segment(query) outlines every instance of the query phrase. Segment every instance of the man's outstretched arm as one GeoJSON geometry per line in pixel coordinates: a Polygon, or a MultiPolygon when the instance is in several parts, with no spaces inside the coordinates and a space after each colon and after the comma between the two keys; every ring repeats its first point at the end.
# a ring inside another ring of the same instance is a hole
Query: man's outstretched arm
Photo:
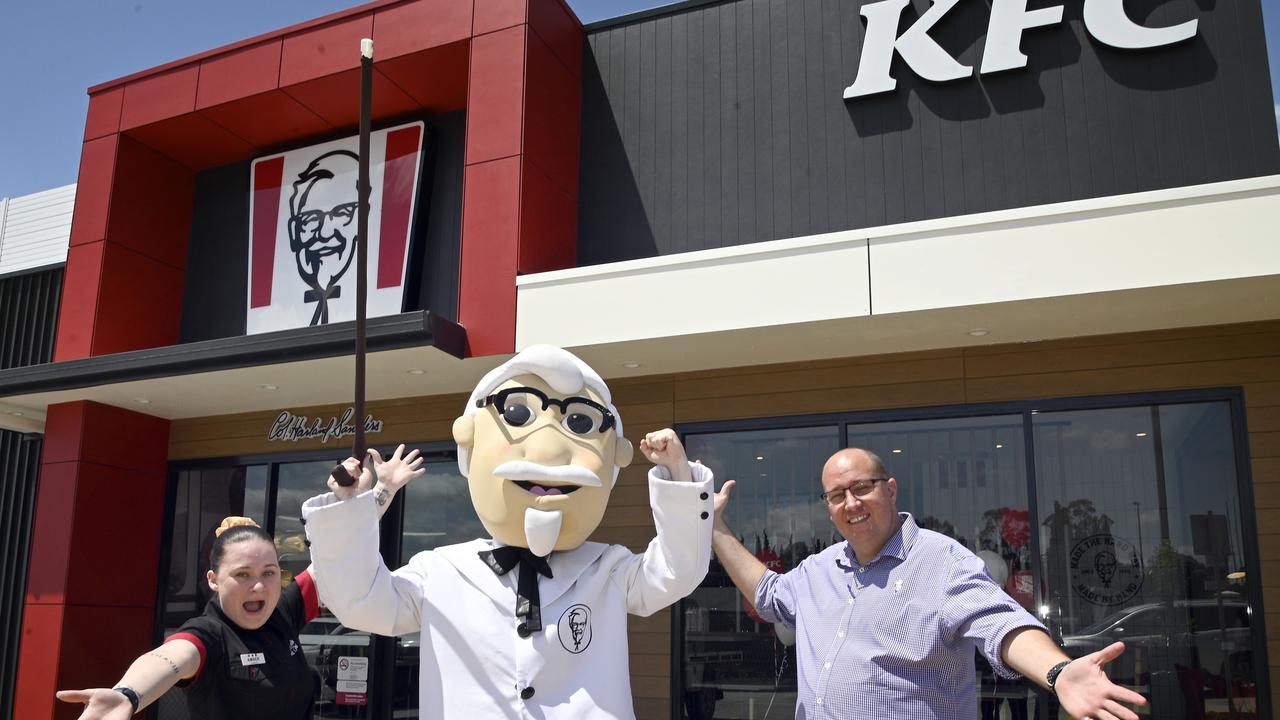
{"type": "MultiPolygon", "coordinates": [[[[1147,700],[1138,693],[1112,683],[1103,670],[1104,666],[1120,656],[1124,650],[1124,643],[1116,643],[1102,650],[1071,661],[1059,674],[1054,689],[1062,708],[1073,717],[1089,717],[1107,720],[1138,720],[1138,715],[1124,704],[1145,705],[1147,700]]],[[[1007,665],[1043,687],[1047,687],[1046,676],[1052,667],[1069,659],[1044,630],[1029,627],[1011,631],[1002,642],[1001,655],[1007,665]]]]}
{"type": "Polygon", "coordinates": [[[766,572],[766,566],[746,548],[728,526],[723,517],[735,480],[727,480],[715,496],[714,507],[715,517],[712,538],[712,547],[718,559],[736,586],[749,603],[755,604],[757,589],[766,572]]]}

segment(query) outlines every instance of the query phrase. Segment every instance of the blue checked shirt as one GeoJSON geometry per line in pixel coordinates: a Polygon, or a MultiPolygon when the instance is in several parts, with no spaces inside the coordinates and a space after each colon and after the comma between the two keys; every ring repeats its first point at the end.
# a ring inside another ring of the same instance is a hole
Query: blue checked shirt
{"type": "Polygon", "coordinates": [[[806,559],[786,575],[767,571],[757,588],[755,602],[761,617],[797,628],[798,695],[796,717],[802,720],[864,718],[878,720],[905,718],[976,718],[978,711],[974,649],[980,649],[997,673],[1010,678],[1019,677],[1000,658],[1001,642],[1012,629],[1043,626],[989,578],[982,560],[960,544],[938,533],[920,529],[909,513],[901,513],[902,527],[868,565],[861,565],[848,542],[838,543],[806,559]]]}

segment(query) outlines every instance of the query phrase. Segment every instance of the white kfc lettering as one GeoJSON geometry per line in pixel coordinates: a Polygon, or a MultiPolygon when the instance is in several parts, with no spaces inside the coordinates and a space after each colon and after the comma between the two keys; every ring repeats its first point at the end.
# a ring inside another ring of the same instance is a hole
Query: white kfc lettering
{"type": "MultiPolygon", "coordinates": [[[[960,0],[935,0],[926,12],[901,35],[897,34],[903,12],[912,0],[883,0],[861,6],[860,14],[866,19],[866,30],[858,72],[853,83],[844,90],[844,99],[850,99],[895,90],[897,83],[890,71],[895,52],[918,76],[933,82],[949,82],[973,76],[973,66],[962,65],[928,34],[960,0]]],[[[1062,23],[1064,6],[1058,5],[1032,10],[1027,9],[1028,0],[993,0],[980,73],[987,74],[1026,67],[1029,58],[1021,50],[1022,36],[1028,30],[1062,23]]],[[[1147,49],[1170,45],[1195,37],[1199,20],[1191,20],[1172,27],[1152,28],[1135,23],[1124,11],[1123,0],[1083,0],[1083,15],[1086,31],[1101,43],[1119,49],[1147,49]]]]}

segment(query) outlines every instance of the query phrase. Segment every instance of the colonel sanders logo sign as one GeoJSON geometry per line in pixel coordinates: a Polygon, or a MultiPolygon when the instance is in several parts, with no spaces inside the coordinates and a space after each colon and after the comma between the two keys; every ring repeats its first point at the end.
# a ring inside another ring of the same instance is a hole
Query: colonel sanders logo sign
{"type": "Polygon", "coordinates": [[[1137,552],[1131,543],[1108,534],[1096,534],[1087,537],[1077,543],[1070,553],[1070,574],[1073,589],[1081,598],[1096,605],[1111,606],[1126,603],[1137,594],[1143,584],[1143,568],[1137,552]]]}
{"type": "MultiPolygon", "coordinates": [[[[358,139],[353,137],[255,160],[251,172],[249,283],[246,334],[319,325],[354,319],[355,281],[353,265],[358,238],[358,139]]],[[[424,125],[420,122],[372,133],[370,145],[370,204],[368,236],[369,275],[368,317],[401,313],[403,305],[403,287],[419,179],[424,125]]]]}

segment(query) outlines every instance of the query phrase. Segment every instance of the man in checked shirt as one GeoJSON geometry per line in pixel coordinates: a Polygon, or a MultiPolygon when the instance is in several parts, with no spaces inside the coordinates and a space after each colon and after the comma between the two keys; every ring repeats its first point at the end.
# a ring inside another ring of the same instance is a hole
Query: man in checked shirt
{"type": "Polygon", "coordinates": [[[977,718],[978,709],[974,649],[980,649],[997,673],[1012,678],[1020,674],[1056,694],[1062,709],[1074,717],[1104,720],[1137,720],[1137,715],[1122,703],[1144,705],[1147,701],[1137,693],[1111,683],[1102,668],[1125,650],[1121,642],[1071,662],[1040,623],[990,579],[981,560],[962,545],[941,534],[919,528],[910,514],[896,511],[897,484],[874,453],[854,448],[836,452],[822,468],[822,496],[834,525],[845,540],[809,557],[785,575],[770,571],[739,542],[722,517],[735,481],[727,481],[715,497],[714,551],[737,587],[768,621],[797,627],[798,695],[796,717],[811,720],[822,718],[977,718]]]}

